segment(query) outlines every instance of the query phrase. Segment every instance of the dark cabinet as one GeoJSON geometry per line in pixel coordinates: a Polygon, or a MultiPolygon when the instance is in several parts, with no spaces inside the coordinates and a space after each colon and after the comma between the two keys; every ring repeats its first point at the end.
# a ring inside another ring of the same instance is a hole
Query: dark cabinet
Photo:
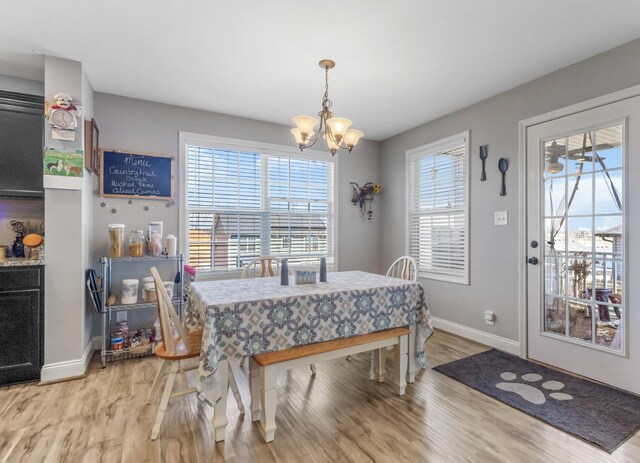
{"type": "Polygon", "coordinates": [[[0,386],[10,384],[28,381],[39,380],[43,363],[44,331],[44,294],[43,267],[38,265],[33,267],[0,267],[0,386]]]}
{"type": "Polygon", "coordinates": [[[0,91],[0,197],[43,197],[43,153],[44,97],[4,91],[0,91]]]}

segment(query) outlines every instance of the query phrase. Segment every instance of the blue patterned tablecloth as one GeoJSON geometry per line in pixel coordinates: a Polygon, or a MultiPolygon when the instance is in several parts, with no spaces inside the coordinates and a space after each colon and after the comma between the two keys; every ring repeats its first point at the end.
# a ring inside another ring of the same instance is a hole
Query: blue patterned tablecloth
{"type": "Polygon", "coordinates": [[[204,329],[197,387],[203,400],[214,404],[220,397],[220,388],[216,373],[218,362],[224,359],[240,359],[245,356],[293,347],[299,345],[365,334],[385,329],[416,324],[416,363],[421,368],[425,368],[425,342],[432,332],[431,317],[425,301],[424,290],[419,282],[408,281],[359,271],[328,273],[328,283],[281,286],[279,277],[196,282],[191,285],[189,302],[185,314],[185,323],[188,330],[204,329]]]}

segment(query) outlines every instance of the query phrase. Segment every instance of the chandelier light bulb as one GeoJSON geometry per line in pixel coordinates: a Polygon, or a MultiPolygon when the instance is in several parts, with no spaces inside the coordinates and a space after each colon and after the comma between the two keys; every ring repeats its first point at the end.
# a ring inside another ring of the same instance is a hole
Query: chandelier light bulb
{"type": "Polygon", "coordinates": [[[331,117],[325,122],[331,131],[331,135],[335,141],[338,145],[340,144],[347,131],[352,124],[353,123],[349,119],[336,117],[331,117]]]}
{"type": "Polygon", "coordinates": [[[302,134],[312,134],[314,127],[318,124],[318,120],[314,117],[305,115],[293,117],[293,121],[296,125],[299,130],[302,134]]]}
{"type": "Polygon", "coordinates": [[[308,133],[303,134],[298,128],[294,128],[290,130],[293,135],[294,135],[296,142],[299,146],[305,146],[315,134],[316,133],[312,131],[308,133]]]}
{"type": "Polygon", "coordinates": [[[350,151],[355,147],[359,140],[364,134],[362,131],[355,129],[348,129],[344,137],[343,141],[349,150],[350,151]]]}
{"type": "Polygon", "coordinates": [[[323,135],[327,145],[327,146],[332,154],[332,155],[336,155],[335,154],[339,148],[339,145],[334,141],[332,139],[328,134],[323,135]]]}

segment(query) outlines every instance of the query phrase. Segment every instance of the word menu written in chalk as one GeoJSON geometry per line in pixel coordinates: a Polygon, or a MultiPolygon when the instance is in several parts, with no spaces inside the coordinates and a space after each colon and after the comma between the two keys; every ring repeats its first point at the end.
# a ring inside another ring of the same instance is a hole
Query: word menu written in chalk
{"type": "Polygon", "coordinates": [[[151,199],[161,199],[165,200],[173,198],[175,159],[169,155],[132,153],[104,149],[101,153],[101,197],[129,197],[151,199]]]}

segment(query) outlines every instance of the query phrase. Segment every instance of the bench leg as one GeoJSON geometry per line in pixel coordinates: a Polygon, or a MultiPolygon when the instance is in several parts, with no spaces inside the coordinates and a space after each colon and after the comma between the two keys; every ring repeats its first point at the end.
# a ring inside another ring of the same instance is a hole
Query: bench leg
{"type": "Polygon", "coordinates": [[[262,367],[260,370],[260,389],[262,409],[261,424],[261,430],[266,443],[273,441],[276,428],[275,418],[277,403],[277,370],[272,367],[262,367]]]}
{"type": "Polygon", "coordinates": [[[221,398],[215,403],[214,408],[213,425],[215,433],[215,441],[219,442],[224,440],[226,427],[228,423],[228,419],[226,414],[229,383],[229,369],[228,360],[220,360],[218,364],[218,368],[220,383],[221,398]]]}
{"type": "Polygon", "coordinates": [[[399,343],[395,347],[396,378],[396,384],[399,396],[403,396],[405,394],[406,386],[407,385],[406,381],[408,361],[408,335],[399,336],[399,343]]]}
{"type": "Polygon", "coordinates": [[[416,330],[415,324],[410,326],[410,333],[408,337],[408,368],[406,382],[411,384],[415,382],[415,378],[417,369],[416,358],[416,338],[415,334],[416,330]]]}
{"type": "Polygon", "coordinates": [[[261,409],[260,402],[260,368],[253,358],[249,358],[249,382],[251,398],[251,402],[250,406],[251,410],[251,421],[255,422],[260,420],[261,409]]]}
{"type": "Polygon", "coordinates": [[[386,348],[379,349],[375,349],[372,353],[372,361],[371,361],[369,377],[371,381],[375,380],[381,383],[385,381],[386,371],[385,367],[386,361],[386,348]]]}

